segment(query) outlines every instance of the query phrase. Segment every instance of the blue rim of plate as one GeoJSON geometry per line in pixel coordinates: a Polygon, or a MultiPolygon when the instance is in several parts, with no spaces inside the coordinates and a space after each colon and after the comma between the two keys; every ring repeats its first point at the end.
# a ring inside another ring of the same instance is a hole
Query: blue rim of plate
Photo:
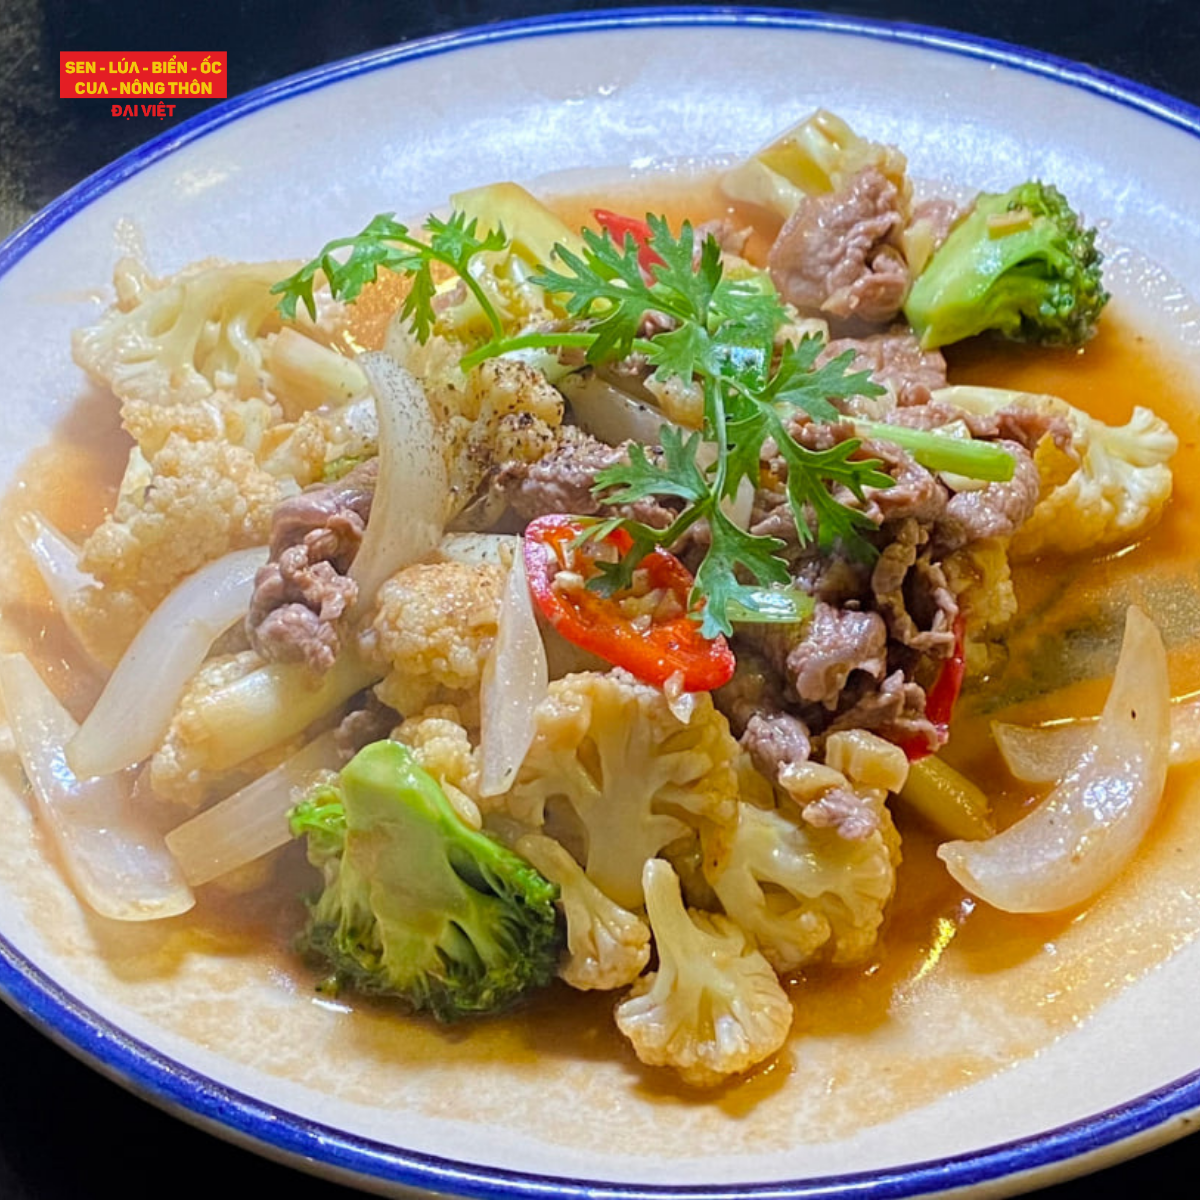
{"type": "MultiPolygon", "coordinates": [[[[1186,1117],[1200,1108],[1200,1071],[1086,1119],[976,1152],[880,1170],[778,1182],[692,1186],[626,1184],[550,1176],[468,1164],[380,1143],[305,1119],[221,1084],[136,1039],[83,1004],[9,943],[0,937],[0,998],[62,1047],[143,1098],[208,1131],[332,1180],[422,1189],[438,1194],[498,1200],[568,1197],[577,1200],[740,1200],[848,1200],[852,1197],[895,1198],[926,1195],[1004,1180],[1070,1164],[1124,1143],[1159,1144],[1183,1132],[1186,1117]]],[[[1200,108],[1108,72],[999,41],[920,25],[889,23],[796,10],[679,7],[666,9],[628,8],[520,19],[429,37],[347,59],[283,79],[217,105],[124,155],[60,196],[0,244],[0,276],[89,204],[156,162],[229,123],[267,107],[343,80],[441,54],[536,37],[652,27],[761,28],[842,34],[937,51],[1023,71],[1100,96],[1200,137],[1200,108]]]]}

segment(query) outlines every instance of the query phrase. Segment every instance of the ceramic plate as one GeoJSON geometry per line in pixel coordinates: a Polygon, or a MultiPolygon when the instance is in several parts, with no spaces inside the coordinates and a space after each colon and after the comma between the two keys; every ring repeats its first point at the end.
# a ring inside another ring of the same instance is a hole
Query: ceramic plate
{"type": "MultiPolygon", "coordinates": [[[[701,1101],[651,1081],[607,1033],[608,1005],[591,1006],[580,1024],[444,1033],[322,1005],[251,938],[222,942],[204,924],[116,927],[85,915],[42,856],[35,828],[6,759],[0,862],[0,986],[10,1003],[99,1069],[193,1122],[303,1168],[393,1194],[415,1189],[490,1197],[650,1195],[907,1196],[977,1187],[998,1196],[1103,1164],[1176,1136],[1200,1104],[1200,1022],[1178,1019],[1200,993],[1200,951],[1181,882],[1165,862],[1146,862],[1101,903],[1011,970],[936,985],[915,974],[866,1030],[796,1039],[778,1067],[750,1085],[701,1101]],[[1167,920],[1153,954],[1123,956],[1150,905],[1167,920]],[[1127,981],[1103,1005],[1088,1003],[1100,979],[1127,981]]],[[[119,248],[135,236],[159,273],[212,254],[234,259],[301,257],[384,209],[419,214],[458,189],[502,178],[559,181],[579,166],[634,173],[671,163],[678,173],[754,147],[786,123],[825,105],[871,136],[903,147],[915,177],[988,190],[1034,175],[1055,180],[1102,229],[1120,302],[1146,310],[1185,354],[1200,337],[1194,306],[1170,279],[1200,277],[1200,114],[1160,95],[1042,56],[940,33],[775,12],[675,9],[527,21],[417,42],[296,77],[219,107],[116,163],[53,204],[0,249],[0,326],[7,335],[3,479],[50,433],[83,448],[89,439],[78,407],[87,390],[68,353],[70,329],[93,317],[119,248]]],[[[1187,834],[1186,803],[1171,819],[1187,834]]]]}

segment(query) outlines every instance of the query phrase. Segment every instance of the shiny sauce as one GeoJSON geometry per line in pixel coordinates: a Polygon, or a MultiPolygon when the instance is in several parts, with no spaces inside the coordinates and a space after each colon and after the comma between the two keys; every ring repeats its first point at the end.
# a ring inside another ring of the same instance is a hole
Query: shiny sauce
{"type": "MultiPolygon", "coordinates": [[[[210,955],[245,967],[240,978],[261,978],[297,1025],[340,1030],[355,1054],[403,1063],[410,1072],[430,1062],[487,1064],[522,1075],[553,1059],[595,1069],[616,1062],[620,1081],[645,1100],[713,1106],[730,1117],[772,1108],[786,1088],[794,1115],[778,1135],[812,1140],[842,1135],[928,1102],[1033,1054],[1074,1027],[1115,991],[1152,968],[1200,932],[1200,913],[1190,899],[1190,879],[1200,867],[1200,772],[1175,769],[1154,831],[1125,875],[1086,910],[1044,917],[1010,916],[973,901],[951,880],[935,857],[937,835],[900,810],[904,854],[895,898],[875,957],[857,968],[815,968],[790,983],[797,1013],[791,1042],[775,1063],[710,1095],[689,1092],[666,1073],[642,1070],[611,1023],[614,995],[570,993],[557,984],[516,1015],[450,1033],[398,1016],[382,1004],[317,999],[312,975],[288,950],[304,911],[290,899],[314,883],[296,846],[279,856],[269,886],[243,895],[213,885],[201,890],[196,911],[154,930],[93,930],[93,950],[142,980],[148,995],[171,996],[171,975],[185,958],[210,955]]],[[[1036,351],[982,341],[949,352],[950,381],[1054,393],[1111,423],[1124,423],[1135,404],[1146,404],[1167,419],[1180,437],[1175,497],[1161,524],[1136,545],[1099,558],[1028,564],[1014,570],[1021,610],[997,668],[963,697],[946,757],[979,782],[988,779],[1001,826],[1040,797],[1007,775],[990,742],[992,719],[1043,721],[1098,712],[1116,655],[1124,606],[1136,600],[1160,623],[1170,651],[1174,693],[1200,690],[1200,574],[1197,540],[1200,516],[1200,385],[1115,303],[1098,337],[1081,352],[1036,351]]],[[[94,527],[114,499],[126,444],[110,405],[90,397],[63,424],[54,443],[35,452],[7,500],[8,512],[37,509],[74,537],[94,527]]],[[[69,702],[82,709],[97,684],[81,666],[35,575],[25,568],[5,599],[9,630],[69,702]]],[[[180,1033],[256,1062],[253,1035],[229,1032],[229,1006],[220,990],[180,1007],[155,999],[153,1018],[180,1033]]],[[[720,212],[713,199],[697,204],[694,180],[677,194],[636,188],[604,198],[607,207],[700,219],[720,212]]],[[[262,1068],[368,1102],[340,1072],[324,1073],[309,1057],[276,1056],[262,1068]]],[[[377,345],[398,292],[387,282],[364,297],[353,332],[358,345],[377,345]]],[[[562,216],[578,228],[591,204],[571,198],[555,202],[562,216]]],[[[452,1088],[410,1100],[435,1113],[458,1099],[452,1088]]],[[[560,1135],[573,1136],[566,1117],[560,1135]]]]}

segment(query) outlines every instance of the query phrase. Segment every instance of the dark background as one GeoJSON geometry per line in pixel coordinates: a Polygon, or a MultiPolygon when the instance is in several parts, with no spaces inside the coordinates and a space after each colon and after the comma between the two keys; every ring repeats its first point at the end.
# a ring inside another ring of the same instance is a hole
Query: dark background
{"type": "MultiPolygon", "coordinates": [[[[375,0],[124,0],[0,0],[0,235],[7,234],[54,197],[130,148],[208,107],[206,101],[179,101],[171,122],[113,120],[107,102],[58,100],[58,55],[60,50],[227,50],[230,95],[329,61],[414,38],[508,18],[611,6],[565,0],[444,0],[440,3],[375,0]]],[[[346,1200],[358,1194],[276,1165],[199,1132],[160,1112],[84,1067],[0,1004],[0,1200],[80,1200],[115,1193],[131,1197],[287,1195],[288,1200],[346,1200]]],[[[858,3],[769,5],[934,26],[1019,44],[1113,72],[1200,105],[1200,4],[1193,0],[1127,0],[1117,3],[1077,0],[862,0],[858,3]]],[[[1160,1197],[1195,1195],[1200,1143],[1194,1138],[1047,1192],[1047,1200],[1080,1200],[1144,1194],[1160,1197]]],[[[1179,1019],[1197,1019],[1189,1006],[1179,1019]]]]}

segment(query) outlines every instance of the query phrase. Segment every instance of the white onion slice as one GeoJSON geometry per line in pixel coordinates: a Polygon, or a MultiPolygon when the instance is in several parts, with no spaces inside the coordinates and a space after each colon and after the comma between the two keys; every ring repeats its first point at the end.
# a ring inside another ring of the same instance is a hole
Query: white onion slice
{"type": "MultiPolygon", "coordinates": [[[[83,589],[95,583],[94,577],[78,567],[80,548],[38,512],[28,511],[16,517],[15,527],[68,630],[82,649],[87,653],[86,643],[76,626],[72,601],[83,589]]],[[[89,661],[94,668],[102,672],[105,668],[89,654],[89,661]]]]}
{"type": "Polygon", "coordinates": [[[1087,902],[1116,877],[1135,852],[1158,810],[1166,775],[1169,745],[1169,695],[1165,649],[1156,627],[1138,608],[1129,608],[1122,648],[1109,696],[1088,748],[1054,791],[1034,810],[1003,832],[982,841],[949,841],[937,850],[953,877],[973,894],[997,908],[1012,912],[1055,912],[1087,902]]]}
{"type": "Polygon", "coordinates": [[[356,359],[368,378],[377,406],[379,433],[379,473],[366,530],[349,572],[359,589],[357,606],[360,610],[372,601],[379,587],[402,567],[432,552],[438,545],[450,503],[449,483],[441,442],[427,398],[418,380],[384,352],[369,352],[356,359]]]}
{"type": "Polygon", "coordinates": [[[31,785],[43,823],[59,851],[70,882],[79,897],[100,915],[125,922],[167,918],[191,909],[195,899],[162,838],[132,801],[126,776],[78,779],[66,764],[63,748],[78,727],[23,654],[0,656],[0,688],[20,760],[31,785]]]}
{"type": "Polygon", "coordinates": [[[87,586],[95,582],[93,577],[78,567],[80,548],[39,513],[29,511],[19,515],[14,522],[16,529],[31,557],[56,606],[65,613],[73,596],[87,586]]]}
{"type": "MultiPolygon", "coordinates": [[[[1094,736],[1096,718],[1089,717],[1038,727],[1030,727],[1004,722],[993,722],[992,733],[1005,763],[1014,778],[1029,783],[1055,782],[1064,776],[1094,736]]],[[[1171,766],[1184,766],[1200,761],[1200,697],[1193,696],[1172,703],[1170,713],[1170,744],[1168,761],[1171,766]]]]}
{"type": "Polygon", "coordinates": [[[651,446],[659,444],[661,426],[672,423],[654,406],[637,400],[590,371],[584,375],[570,375],[559,381],[558,388],[569,399],[578,426],[607,444],[614,446],[628,440],[651,446]]]}
{"type": "Polygon", "coordinates": [[[148,757],[161,743],[186,685],[204,660],[216,639],[247,612],[257,570],[268,560],[267,548],[259,547],[233,552],[204,566],[182,581],[153,612],[124,654],[91,711],[66,749],[72,771],[82,777],[110,775],[148,757]]]}
{"type": "Polygon", "coordinates": [[[486,797],[503,794],[511,787],[536,733],[536,709],[548,690],[547,659],[529,591],[523,554],[519,549],[509,571],[500,609],[497,633],[485,666],[481,691],[481,794],[486,797]]]}
{"type": "Polygon", "coordinates": [[[165,841],[191,886],[196,887],[254,861],[292,840],[286,816],[302,791],[322,772],[336,770],[342,762],[334,731],[330,730],[248,785],[167,833],[165,841]]]}

